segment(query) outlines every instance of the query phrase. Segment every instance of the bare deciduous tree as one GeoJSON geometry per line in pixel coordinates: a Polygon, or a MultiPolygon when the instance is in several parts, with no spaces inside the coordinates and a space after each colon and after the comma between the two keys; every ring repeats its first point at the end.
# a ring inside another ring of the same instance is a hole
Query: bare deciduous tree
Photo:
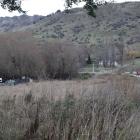
{"type": "Polygon", "coordinates": [[[2,77],[8,78],[18,78],[24,76],[36,77],[40,75],[42,64],[40,49],[38,46],[37,42],[32,36],[29,32],[18,32],[14,33],[7,33],[3,35],[0,35],[0,43],[1,41],[0,48],[0,73],[2,77]]]}
{"type": "Polygon", "coordinates": [[[52,42],[47,42],[44,47],[44,51],[43,52],[45,61],[46,69],[46,73],[48,77],[53,78],[63,78],[61,79],[71,78],[77,74],[79,66],[79,48],[70,43],[57,41],[50,41],[52,42]]]}

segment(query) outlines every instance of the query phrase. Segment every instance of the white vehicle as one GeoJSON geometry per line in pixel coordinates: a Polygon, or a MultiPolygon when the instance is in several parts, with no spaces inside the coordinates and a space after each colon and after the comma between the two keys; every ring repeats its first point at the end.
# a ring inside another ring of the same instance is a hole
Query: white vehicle
{"type": "Polygon", "coordinates": [[[0,83],[2,83],[2,78],[0,78],[0,83]]]}

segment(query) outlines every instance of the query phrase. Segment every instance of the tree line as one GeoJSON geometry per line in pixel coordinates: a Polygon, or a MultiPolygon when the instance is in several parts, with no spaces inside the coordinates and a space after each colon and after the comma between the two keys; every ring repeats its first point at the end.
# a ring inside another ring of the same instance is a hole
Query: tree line
{"type": "Polygon", "coordinates": [[[23,76],[30,77],[36,79],[55,78],[64,79],[71,78],[76,76],[79,68],[82,64],[82,59],[84,59],[82,51],[82,49],[69,42],[69,43],[64,41],[64,42],[57,40],[51,40],[43,43],[32,36],[32,34],[28,32],[17,32],[13,33],[9,33],[1,34],[0,37],[0,77],[2,77],[6,79],[13,79],[20,78],[23,76]]]}
{"type": "Polygon", "coordinates": [[[38,40],[37,38],[33,37],[32,33],[25,31],[27,32],[14,32],[4,33],[0,34],[0,77],[7,79],[17,79],[23,76],[29,77],[35,79],[70,79],[78,76],[79,68],[84,67],[85,64],[89,64],[94,63],[97,68],[102,61],[104,67],[114,67],[116,62],[122,66],[126,58],[126,52],[124,43],[120,41],[115,41],[115,42],[110,39],[104,39],[104,42],[99,43],[92,47],[81,46],[77,46],[71,42],[54,39],[50,39],[46,41],[38,40]]]}

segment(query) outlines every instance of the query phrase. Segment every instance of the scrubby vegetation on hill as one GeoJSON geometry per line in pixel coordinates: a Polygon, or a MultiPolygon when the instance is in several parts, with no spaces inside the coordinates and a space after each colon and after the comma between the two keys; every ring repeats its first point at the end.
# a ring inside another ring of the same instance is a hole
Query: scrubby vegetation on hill
{"type": "Polygon", "coordinates": [[[133,48],[138,49],[140,45],[140,37],[139,39],[140,30],[139,26],[140,20],[140,10],[139,12],[140,3],[138,2],[125,2],[127,3],[123,3],[113,4],[113,3],[101,6],[100,5],[98,9],[96,12],[96,18],[93,18],[87,15],[86,11],[80,8],[70,10],[69,13],[63,12],[56,13],[48,16],[44,19],[39,22],[34,26],[32,26],[32,29],[35,35],[45,40],[52,38],[54,39],[56,38],[62,40],[68,40],[73,42],[79,45],[94,46],[104,42],[104,40],[112,39],[118,41],[119,41],[119,38],[123,38],[124,42],[128,48],[133,48]]]}
{"type": "Polygon", "coordinates": [[[0,32],[14,31],[30,25],[32,25],[36,23],[45,18],[45,16],[41,16],[37,15],[33,16],[21,15],[22,16],[7,17],[0,17],[0,32]]]}
{"type": "Polygon", "coordinates": [[[123,38],[124,42],[128,48],[133,48],[138,49],[140,44],[140,37],[139,39],[140,30],[139,26],[140,20],[140,14],[139,10],[140,4],[139,2],[126,2],[124,3],[109,3],[105,5],[99,6],[98,10],[96,12],[96,18],[93,18],[87,15],[86,11],[80,8],[72,9],[67,13],[66,11],[61,12],[61,11],[51,14],[45,17],[39,16],[35,16],[31,17],[24,15],[23,16],[10,18],[6,17],[0,18],[0,30],[1,32],[5,31],[18,30],[25,30],[25,29],[33,31],[34,35],[45,40],[52,39],[68,40],[73,42],[81,46],[83,44],[90,47],[91,46],[97,45],[104,41],[105,39],[109,39],[110,38],[114,40],[119,40],[119,38],[123,38]]]}

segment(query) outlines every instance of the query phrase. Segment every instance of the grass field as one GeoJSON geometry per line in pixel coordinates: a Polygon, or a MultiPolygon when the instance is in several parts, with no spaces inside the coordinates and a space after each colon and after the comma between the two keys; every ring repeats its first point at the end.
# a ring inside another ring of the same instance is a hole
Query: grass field
{"type": "Polygon", "coordinates": [[[124,75],[101,75],[95,78],[87,80],[59,81],[44,81],[36,83],[29,83],[28,85],[6,86],[0,87],[0,139],[3,140],[139,140],[140,138],[140,85],[140,81],[132,77],[124,75]]]}

